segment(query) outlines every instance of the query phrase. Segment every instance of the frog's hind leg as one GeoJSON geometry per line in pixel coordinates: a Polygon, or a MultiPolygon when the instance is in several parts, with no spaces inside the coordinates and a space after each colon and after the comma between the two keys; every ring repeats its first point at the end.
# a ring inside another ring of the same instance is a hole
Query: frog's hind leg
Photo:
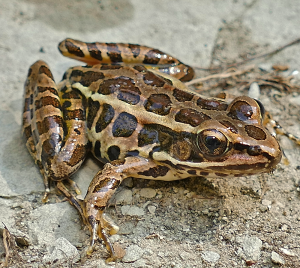
{"type": "Polygon", "coordinates": [[[95,65],[100,63],[117,64],[127,64],[125,65],[140,64],[144,65],[149,69],[153,69],[159,72],[167,74],[176,78],[182,81],[190,81],[194,76],[194,72],[193,68],[183,63],[174,57],[154,48],[135,44],[113,43],[101,43],[97,42],[93,43],[88,43],[68,38],[60,43],[58,48],[63,55],[74,59],[82,61],[90,65],[95,65]]]}
{"type": "Polygon", "coordinates": [[[118,227],[112,223],[112,222],[104,213],[110,199],[118,187],[125,178],[135,176],[138,174],[139,177],[151,178],[155,178],[166,175],[169,172],[170,168],[166,166],[158,166],[154,161],[140,157],[128,157],[124,160],[116,160],[110,163],[105,164],[104,168],[96,174],[89,186],[87,194],[84,200],[85,206],[84,212],[85,214],[86,222],[88,222],[88,226],[91,233],[91,246],[88,253],[92,253],[92,247],[97,236],[103,240],[110,255],[108,262],[116,259],[117,257],[111,244],[109,241],[109,236],[118,233],[118,227]]]}
{"type": "Polygon", "coordinates": [[[39,167],[44,178],[45,190],[44,202],[46,201],[49,190],[49,181],[52,180],[59,182],[69,178],[80,166],[84,160],[88,150],[88,142],[86,134],[85,111],[85,100],[79,92],[73,90],[67,79],[59,85],[60,91],[55,83],[51,72],[45,62],[39,60],[30,67],[25,87],[25,96],[23,116],[23,133],[26,139],[26,144],[29,151],[39,167]]]}

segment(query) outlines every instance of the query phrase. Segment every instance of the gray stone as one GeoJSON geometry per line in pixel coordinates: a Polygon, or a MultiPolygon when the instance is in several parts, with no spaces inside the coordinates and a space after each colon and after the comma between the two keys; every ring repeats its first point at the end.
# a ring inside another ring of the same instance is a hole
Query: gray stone
{"type": "Polygon", "coordinates": [[[123,189],[125,190],[122,190],[115,196],[116,204],[131,204],[132,200],[132,191],[127,189],[123,189]]]}
{"type": "Polygon", "coordinates": [[[271,255],[271,259],[274,264],[284,265],[285,263],[284,259],[277,253],[273,251],[272,251],[271,255]]]}
{"type": "Polygon", "coordinates": [[[57,260],[61,260],[65,259],[70,261],[71,259],[72,263],[74,263],[78,261],[80,257],[79,253],[76,248],[76,247],[71,244],[68,240],[62,237],[59,237],[52,246],[50,255],[45,255],[43,259],[44,263],[52,263],[57,260]]]}
{"type": "Polygon", "coordinates": [[[138,246],[136,245],[130,245],[126,250],[126,254],[123,258],[122,261],[125,262],[133,262],[139,259],[140,259],[143,254],[144,250],[138,246]]]}
{"type": "Polygon", "coordinates": [[[146,208],[148,208],[148,210],[151,214],[155,214],[156,208],[156,206],[150,205],[146,208]]]}
{"type": "Polygon", "coordinates": [[[284,254],[288,256],[295,256],[295,253],[288,249],[284,248],[280,248],[280,251],[284,254]]]}
{"type": "Polygon", "coordinates": [[[300,96],[295,97],[291,98],[290,97],[290,102],[296,105],[300,105],[300,96]]]}
{"type": "Polygon", "coordinates": [[[140,195],[143,197],[148,198],[152,198],[156,196],[156,190],[151,188],[142,188],[140,191],[140,195]]]}
{"type": "Polygon", "coordinates": [[[136,206],[132,206],[126,205],[121,207],[121,211],[123,215],[136,216],[142,216],[144,215],[144,211],[143,209],[136,206]]]}
{"type": "Polygon", "coordinates": [[[217,262],[219,260],[220,256],[217,252],[211,251],[203,251],[201,254],[202,257],[205,261],[215,263],[213,262],[217,262]]]}
{"type": "Polygon", "coordinates": [[[251,260],[256,261],[259,259],[261,251],[262,243],[262,241],[258,238],[254,236],[252,237],[248,237],[246,236],[242,242],[243,251],[245,255],[246,260],[251,260]]]}
{"type": "Polygon", "coordinates": [[[259,85],[255,82],[251,83],[248,94],[248,96],[255,99],[259,99],[260,95],[260,89],[259,85]]]}
{"type": "Polygon", "coordinates": [[[67,202],[62,202],[64,203],[46,204],[41,206],[31,212],[29,216],[28,229],[29,237],[41,246],[44,245],[48,246],[52,244],[56,241],[57,237],[64,237],[73,244],[77,244],[85,234],[81,229],[81,221],[78,220],[79,216],[76,210],[67,202]],[[77,220],[77,223],[74,221],[77,220]]]}
{"type": "Polygon", "coordinates": [[[133,179],[131,178],[127,178],[122,182],[122,186],[123,185],[127,187],[132,188],[133,186],[133,179]]]}

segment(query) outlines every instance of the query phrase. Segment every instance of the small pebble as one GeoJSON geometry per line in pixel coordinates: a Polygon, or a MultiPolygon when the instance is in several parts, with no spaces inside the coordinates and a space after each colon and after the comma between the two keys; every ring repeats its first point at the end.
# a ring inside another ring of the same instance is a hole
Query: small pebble
{"type": "Polygon", "coordinates": [[[207,209],[205,209],[201,212],[205,215],[208,215],[209,214],[209,210],[207,209]]]}
{"type": "Polygon", "coordinates": [[[156,190],[151,188],[142,188],[140,191],[140,196],[147,198],[152,198],[156,196],[156,190]]]}
{"type": "Polygon", "coordinates": [[[202,257],[205,261],[210,262],[217,262],[219,260],[220,256],[218,253],[211,251],[203,251],[201,254],[202,257]]]}
{"type": "Polygon", "coordinates": [[[296,97],[290,98],[289,102],[290,100],[290,103],[297,105],[300,105],[300,96],[298,96],[296,97]]]}
{"type": "Polygon", "coordinates": [[[245,237],[243,241],[242,240],[242,245],[245,256],[247,260],[251,260],[255,261],[259,259],[261,251],[262,243],[262,241],[258,238],[254,236],[252,237],[245,237]]]}
{"type": "Polygon", "coordinates": [[[262,205],[266,206],[270,208],[272,203],[270,200],[264,199],[261,201],[262,205]]]}
{"type": "Polygon", "coordinates": [[[143,209],[136,206],[133,206],[125,205],[121,207],[121,211],[123,215],[136,216],[142,216],[144,215],[144,211],[143,209]]]}
{"type": "Polygon", "coordinates": [[[79,260],[80,256],[78,251],[75,246],[72,245],[68,240],[63,237],[59,237],[55,242],[53,246],[53,250],[50,255],[45,255],[43,259],[44,262],[47,263],[52,262],[56,260],[67,259],[72,260],[73,264],[79,260]]]}
{"type": "Polygon", "coordinates": [[[295,253],[294,253],[288,249],[284,248],[280,248],[280,251],[286,255],[289,256],[295,256],[295,253]]]}
{"type": "Polygon", "coordinates": [[[259,85],[255,82],[251,83],[248,94],[248,96],[255,99],[259,99],[260,95],[260,89],[259,85]]]}
{"type": "Polygon", "coordinates": [[[131,178],[127,178],[122,182],[122,186],[123,185],[127,187],[132,188],[133,186],[133,179],[131,178]]]}
{"type": "Polygon", "coordinates": [[[116,204],[131,204],[132,200],[132,191],[127,189],[125,189],[116,194],[115,198],[116,202],[116,204]]]}
{"type": "Polygon", "coordinates": [[[156,208],[156,206],[149,205],[147,208],[148,208],[148,210],[151,214],[155,214],[156,208]]]}
{"type": "Polygon", "coordinates": [[[131,245],[126,249],[126,253],[122,260],[124,262],[134,262],[141,258],[141,257],[143,254],[144,250],[138,246],[136,245],[131,245]]]}
{"type": "Polygon", "coordinates": [[[271,255],[271,259],[274,264],[284,265],[285,263],[284,259],[277,253],[273,251],[272,251],[271,255]]]}

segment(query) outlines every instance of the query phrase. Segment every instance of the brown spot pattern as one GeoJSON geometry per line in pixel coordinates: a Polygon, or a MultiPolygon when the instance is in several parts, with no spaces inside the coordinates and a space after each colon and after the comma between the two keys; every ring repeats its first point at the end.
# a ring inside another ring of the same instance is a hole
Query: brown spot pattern
{"type": "Polygon", "coordinates": [[[87,45],[88,49],[88,50],[92,58],[96,59],[100,61],[102,61],[103,58],[102,57],[101,52],[97,47],[95,43],[90,43],[87,45]]]}
{"type": "Polygon", "coordinates": [[[132,134],[135,130],[137,126],[137,121],[136,117],[128,113],[124,112],[123,112],[119,114],[119,115],[116,119],[113,125],[112,129],[112,133],[114,137],[128,137],[132,135],[132,134]]]}
{"type": "Polygon", "coordinates": [[[31,125],[30,125],[25,128],[24,129],[24,133],[26,140],[30,138],[32,135],[31,125]]]}
{"type": "Polygon", "coordinates": [[[171,106],[172,103],[169,96],[165,94],[152,94],[148,99],[145,104],[144,106],[147,111],[155,113],[161,115],[166,115],[169,113],[171,106]]]}
{"type": "Polygon", "coordinates": [[[104,74],[102,72],[88,71],[86,73],[85,71],[81,77],[81,78],[80,82],[83,86],[88,87],[94,82],[99,81],[97,80],[105,78],[104,74]]]}
{"type": "Polygon", "coordinates": [[[246,125],[245,128],[245,130],[249,136],[257,140],[264,140],[266,139],[266,135],[265,131],[260,128],[253,125],[246,125]]]}
{"type": "Polygon", "coordinates": [[[119,69],[123,68],[123,66],[114,64],[115,65],[107,64],[102,64],[100,70],[112,70],[119,69]]]}
{"type": "Polygon", "coordinates": [[[95,143],[94,148],[94,153],[95,157],[99,159],[100,157],[101,159],[101,143],[98,139],[95,143]]]}
{"type": "Polygon", "coordinates": [[[23,111],[25,112],[30,111],[30,102],[31,102],[30,98],[25,98],[24,101],[24,107],[23,111]]]}
{"type": "Polygon", "coordinates": [[[121,76],[115,78],[104,80],[99,86],[98,92],[99,94],[108,95],[120,90],[125,93],[127,92],[131,92],[133,94],[140,94],[140,90],[137,88],[135,86],[134,80],[129,77],[121,76]]]}
{"type": "Polygon", "coordinates": [[[52,116],[45,117],[42,121],[36,123],[37,127],[37,128],[39,135],[41,135],[48,132],[51,129],[59,127],[63,128],[63,122],[61,117],[56,115],[52,116]]]}
{"type": "Polygon", "coordinates": [[[228,174],[217,172],[216,171],[215,175],[221,177],[227,177],[228,175],[228,174]]]}
{"type": "Polygon", "coordinates": [[[47,97],[43,97],[38,100],[35,101],[35,108],[36,110],[40,109],[40,108],[45,106],[50,105],[56,108],[59,108],[60,110],[60,103],[58,99],[51,96],[45,96],[47,97]]]}
{"type": "Polygon", "coordinates": [[[120,77],[119,79],[121,82],[119,92],[117,96],[118,99],[130,104],[133,105],[137,104],[140,100],[140,96],[141,92],[138,87],[135,86],[135,84],[134,80],[128,77],[120,77]]]}
{"type": "Polygon", "coordinates": [[[236,101],[231,107],[229,112],[228,115],[230,117],[237,120],[246,121],[252,118],[253,112],[252,106],[247,103],[248,102],[242,101],[236,101]]]}
{"type": "Polygon", "coordinates": [[[259,145],[255,145],[257,146],[249,146],[248,150],[247,148],[247,153],[252,156],[256,156],[261,154],[262,151],[259,145]]]}
{"type": "Polygon", "coordinates": [[[81,109],[77,109],[73,110],[67,110],[65,111],[63,116],[64,118],[64,120],[79,120],[84,121],[86,119],[85,116],[85,112],[81,109]]]}
{"type": "Polygon", "coordinates": [[[228,105],[225,103],[221,101],[215,100],[205,99],[199,98],[197,101],[197,106],[198,106],[203,109],[210,110],[214,110],[223,111],[227,109],[228,105]]]}
{"type": "Polygon", "coordinates": [[[51,72],[47,66],[43,65],[41,66],[40,66],[39,70],[39,74],[43,74],[47,75],[50,79],[54,80],[53,76],[51,72]]]}
{"type": "Polygon", "coordinates": [[[138,57],[140,53],[140,45],[136,44],[129,44],[128,46],[130,49],[132,53],[134,58],[138,57]]]}
{"type": "Polygon", "coordinates": [[[138,139],[138,146],[141,147],[145,146],[150,144],[159,143],[158,135],[158,131],[146,125],[145,125],[143,129],[139,132],[138,139]]]}
{"type": "Polygon", "coordinates": [[[90,129],[91,129],[93,123],[98,111],[100,107],[100,103],[97,101],[93,101],[90,97],[88,100],[88,105],[87,122],[87,128],[90,129]]]}
{"type": "Polygon", "coordinates": [[[166,175],[170,169],[170,168],[166,166],[162,166],[161,165],[154,167],[142,172],[138,172],[139,175],[151,177],[155,178],[160,177],[162,177],[166,175]]]}
{"type": "Polygon", "coordinates": [[[84,53],[81,51],[80,47],[76,46],[74,43],[67,40],[66,42],[65,40],[65,45],[69,53],[79,57],[84,57],[84,53]]]}
{"type": "Polygon", "coordinates": [[[195,94],[192,94],[188,92],[183,91],[179,89],[175,88],[173,92],[173,96],[180,102],[191,101],[194,95],[195,94]]]}
{"type": "Polygon", "coordinates": [[[115,112],[112,106],[108,104],[104,103],[106,104],[103,104],[103,108],[99,118],[97,121],[95,128],[95,131],[98,133],[105,129],[110,123],[113,118],[115,114],[115,112]]]}
{"type": "Polygon", "coordinates": [[[52,87],[43,87],[39,86],[37,87],[37,91],[38,93],[42,93],[48,91],[50,92],[48,93],[51,93],[55,95],[58,95],[58,93],[56,89],[52,87]]]}
{"type": "Polygon", "coordinates": [[[41,155],[42,161],[46,162],[48,158],[54,156],[55,154],[55,147],[60,143],[62,139],[60,135],[56,133],[52,133],[49,139],[48,139],[44,141],[42,147],[42,151],[41,155]]]}
{"type": "Polygon", "coordinates": [[[175,117],[175,121],[191,125],[191,126],[195,127],[199,125],[203,122],[207,120],[211,119],[209,116],[201,112],[191,109],[182,109],[177,113],[175,117]]]}
{"type": "Polygon", "coordinates": [[[150,49],[144,57],[143,63],[145,64],[149,64],[156,65],[158,64],[160,60],[160,56],[165,53],[162,52],[156,49],[152,49],[151,51],[150,49]]]}
{"type": "Polygon", "coordinates": [[[74,91],[69,91],[71,92],[67,92],[62,95],[62,99],[81,99],[80,94],[74,91]]]}
{"type": "Polygon", "coordinates": [[[135,65],[133,68],[138,71],[141,72],[145,72],[148,70],[144,67],[146,66],[140,65],[135,65]]]}
{"type": "Polygon", "coordinates": [[[117,188],[120,184],[120,180],[117,180],[113,178],[105,177],[105,178],[99,181],[95,187],[93,191],[93,193],[98,193],[102,192],[107,193],[109,189],[113,190],[117,189],[117,188]]]}
{"type": "Polygon", "coordinates": [[[107,53],[108,57],[109,56],[112,63],[122,62],[123,61],[122,59],[121,52],[118,48],[118,45],[113,43],[106,43],[108,52],[107,53]]]}
{"type": "Polygon", "coordinates": [[[188,142],[184,140],[179,140],[181,141],[175,141],[177,142],[173,143],[170,149],[170,152],[173,157],[179,160],[183,161],[188,160],[191,154],[191,144],[188,142]]]}
{"type": "Polygon", "coordinates": [[[165,83],[164,79],[161,78],[153,73],[149,71],[147,71],[143,76],[144,83],[147,85],[151,86],[162,87],[165,83]]]}
{"type": "Polygon", "coordinates": [[[236,127],[230,122],[226,120],[223,120],[219,122],[223,125],[233,133],[238,134],[238,131],[236,127]]]}
{"type": "Polygon", "coordinates": [[[109,157],[110,161],[113,161],[118,159],[120,154],[120,148],[118,146],[114,145],[112,146],[110,146],[107,151],[107,153],[109,157]]]}
{"type": "Polygon", "coordinates": [[[74,151],[73,152],[71,157],[68,163],[70,166],[74,166],[78,164],[78,163],[84,159],[87,152],[86,147],[85,145],[77,145],[74,151]]]}
{"type": "Polygon", "coordinates": [[[196,173],[197,175],[196,170],[188,170],[187,172],[191,175],[196,175],[196,173]]]}

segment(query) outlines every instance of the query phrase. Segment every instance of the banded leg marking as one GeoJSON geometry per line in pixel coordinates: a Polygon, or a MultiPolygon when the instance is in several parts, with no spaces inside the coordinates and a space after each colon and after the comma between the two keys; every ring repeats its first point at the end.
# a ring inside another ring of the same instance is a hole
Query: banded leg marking
{"type": "Polygon", "coordinates": [[[39,167],[44,179],[45,190],[44,201],[46,201],[49,190],[49,180],[60,181],[66,179],[79,168],[85,158],[88,149],[87,145],[88,141],[86,134],[85,112],[84,101],[80,93],[72,91],[72,87],[63,81],[61,86],[65,86],[63,92],[59,91],[53,79],[52,73],[46,63],[42,61],[38,61],[30,67],[27,80],[25,84],[25,97],[23,115],[23,126],[22,130],[25,137],[27,147],[32,156],[39,167]]]}
{"type": "Polygon", "coordinates": [[[141,64],[145,65],[150,69],[154,69],[172,76],[182,81],[189,81],[193,79],[194,75],[194,71],[192,67],[184,64],[180,61],[172,56],[165,53],[157,49],[153,49],[153,48],[136,44],[112,43],[101,43],[97,42],[93,43],[87,43],[67,38],[60,43],[58,48],[63,55],[67,57],[82,61],[90,65],[95,65],[101,63],[105,63],[114,64],[118,63],[133,64],[141,64]]]}

